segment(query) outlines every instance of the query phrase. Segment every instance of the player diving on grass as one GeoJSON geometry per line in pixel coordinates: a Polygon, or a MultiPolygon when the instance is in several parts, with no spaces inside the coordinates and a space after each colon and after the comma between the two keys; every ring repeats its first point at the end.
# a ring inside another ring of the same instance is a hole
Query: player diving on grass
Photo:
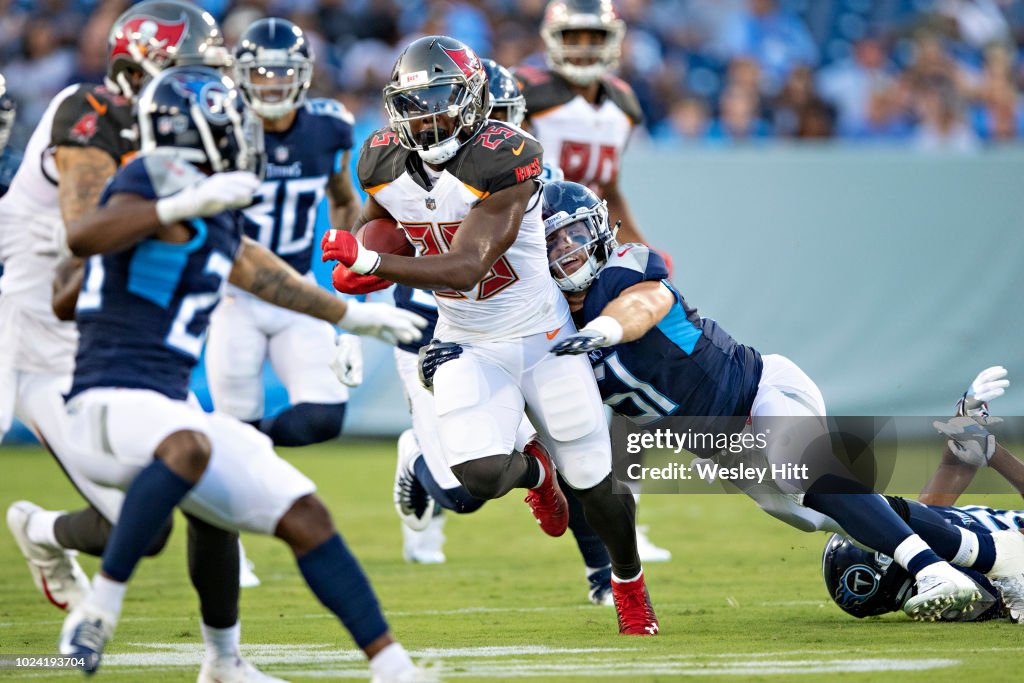
{"type": "MultiPolygon", "coordinates": [[[[983,598],[970,609],[943,611],[937,618],[942,621],[980,621],[1005,617],[1016,623],[1024,623],[1024,574],[1001,571],[995,564],[1003,536],[1019,537],[1024,525],[1024,510],[1000,510],[974,505],[954,505],[981,467],[991,467],[1024,495],[1024,463],[999,444],[986,427],[999,419],[988,416],[988,403],[1004,393],[1009,384],[1005,368],[998,366],[981,371],[957,404],[956,416],[949,421],[933,423],[948,440],[941,464],[915,501],[895,496],[885,496],[891,507],[918,533],[978,585],[983,598]]],[[[899,611],[915,593],[916,588],[910,576],[887,555],[859,547],[846,537],[835,533],[826,544],[822,561],[822,571],[830,598],[845,612],[859,618],[899,611]]]]}
{"type": "Polygon", "coordinates": [[[125,490],[124,502],[89,595],[64,621],[59,646],[62,654],[82,656],[85,670],[94,672],[119,618],[128,580],[175,506],[215,526],[278,536],[288,544],[306,581],[319,600],[338,617],[368,658],[374,681],[404,681],[416,667],[390,633],[368,580],[335,528],[311,481],[274,453],[269,437],[226,414],[204,413],[188,392],[189,376],[198,359],[211,313],[228,281],[268,301],[391,342],[418,338],[423,319],[390,306],[343,301],[309,282],[272,253],[243,235],[242,219],[236,209],[251,202],[260,180],[251,170],[260,163],[250,137],[259,131],[247,118],[234,84],[216,71],[202,67],[179,67],[162,72],[144,88],[137,105],[142,152],[115,175],[102,194],[99,208],[68,225],[68,245],[77,256],[88,258],[76,312],[80,338],[72,386],[67,396],[68,432],[85,474],[96,483],[125,490]]]}
{"type": "Polygon", "coordinates": [[[569,337],[575,331],[565,301],[549,276],[545,249],[538,178],[542,172],[542,150],[537,140],[517,127],[487,119],[489,96],[484,66],[469,47],[449,37],[428,36],[412,42],[399,57],[383,98],[390,125],[372,134],[364,144],[359,161],[359,181],[369,195],[357,227],[375,219],[395,219],[420,252],[415,258],[369,250],[345,230],[331,230],[323,241],[324,259],[337,260],[334,281],[387,280],[435,292],[439,315],[435,334],[441,341],[462,344],[466,352],[441,367],[433,378],[438,434],[445,460],[470,495],[483,500],[501,497],[514,488],[528,488],[527,500],[543,531],[556,537],[564,533],[568,524],[567,503],[555,476],[556,467],[579,497],[587,517],[611,555],[613,593],[622,634],[655,635],[659,627],[645,585],[635,537],[635,505],[629,495],[621,495],[612,474],[609,435],[593,373],[584,359],[552,356],[546,352],[552,341],[569,337]],[[515,442],[524,409],[540,436],[519,450],[515,442]]]}
{"type": "MultiPolygon", "coordinates": [[[[553,355],[585,355],[593,366],[602,396],[614,412],[645,425],[667,417],[686,417],[692,430],[707,433],[740,433],[750,416],[755,434],[766,419],[786,415],[825,428],[823,420],[806,420],[826,414],[823,399],[815,384],[791,361],[779,355],[764,355],[735,341],[712,319],[700,317],[667,280],[667,269],[659,256],[641,244],[617,244],[603,202],[581,184],[563,182],[544,185],[545,228],[551,273],[566,297],[581,331],[553,345],[553,355]]],[[[889,506],[885,499],[838,470],[831,470],[799,492],[777,486],[750,487],[745,490],[766,512],[804,531],[822,530],[843,531],[866,546],[881,549],[917,579],[918,592],[904,604],[905,612],[918,619],[933,619],[947,609],[966,609],[981,597],[975,584],[948,563],[889,506]]],[[[992,572],[1001,577],[1016,576],[1024,567],[1024,537],[996,536],[996,548],[978,562],[996,562],[992,572]]],[[[783,464],[803,455],[784,448],[767,448],[767,460],[783,464]]]]}

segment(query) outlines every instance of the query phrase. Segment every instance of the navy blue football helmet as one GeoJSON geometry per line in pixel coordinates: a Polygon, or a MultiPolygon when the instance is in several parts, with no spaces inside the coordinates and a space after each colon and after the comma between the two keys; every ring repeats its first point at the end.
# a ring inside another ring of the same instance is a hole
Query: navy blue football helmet
{"type": "Polygon", "coordinates": [[[584,185],[566,181],[544,182],[542,196],[542,214],[544,221],[549,263],[552,275],[561,290],[572,292],[585,291],[592,283],[616,246],[615,233],[609,226],[606,202],[584,185]]]}
{"type": "Polygon", "coordinates": [[[260,173],[262,166],[262,126],[248,112],[233,82],[217,70],[200,66],[168,68],[147,84],[138,98],[138,117],[141,153],[160,149],[197,165],[206,166],[214,172],[244,170],[260,173]]]}
{"type": "Polygon", "coordinates": [[[236,80],[243,95],[252,109],[263,118],[270,119],[280,118],[302,105],[313,78],[313,50],[302,29],[291,22],[280,18],[266,18],[255,22],[247,28],[240,38],[234,52],[236,80]]]}
{"type": "Polygon", "coordinates": [[[832,534],[825,547],[822,562],[823,577],[830,597],[841,609],[855,617],[862,618],[898,611],[913,593],[915,582],[912,576],[889,557],[880,553],[868,551],[856,545],[848,538],[839,534],[832,534]]]}
{"type": "Polygon", "coordinates": [[[489,117],[504,121],[516,126],[521,126],[526,114],[525,100],[514,77],[507,69],[491,59],[482,59],[481,61],[487,75],[491,106],[489,117]]]}
{"type": "Polygon", "coordinates": [[[12,98],[7,94],[6,80],[2,74],[0,74],[0,154],[4,150],[9,140],[16,116],[16,105],[12,98]]]}

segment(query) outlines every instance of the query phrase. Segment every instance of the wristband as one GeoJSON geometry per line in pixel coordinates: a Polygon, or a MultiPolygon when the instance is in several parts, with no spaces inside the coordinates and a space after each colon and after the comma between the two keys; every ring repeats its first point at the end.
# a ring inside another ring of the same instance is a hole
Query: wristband
{"type": "Polygon", "coordinates": [[[592,332],[600,335],[605,339],[604,346],[613,346],[617,344],[622,340],[624,333],[621,323],[613,317],[605,315],[596,318],[587,324],[580,332],[592,332]]]}

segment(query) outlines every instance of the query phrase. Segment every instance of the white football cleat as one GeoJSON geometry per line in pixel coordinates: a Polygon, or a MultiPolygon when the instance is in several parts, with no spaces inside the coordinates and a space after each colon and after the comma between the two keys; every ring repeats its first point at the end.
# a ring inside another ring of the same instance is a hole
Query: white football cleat
{"type": "Polygon", "coordinates": [[[648,563],[667,562],[671,560],[672,553],[667,549],[656,546],[647,536],[648,526],[644,525],[638,525],[636,529],[637,548],[641,563],[648,563]]]}
{"type": "Polygon", "coordinates": [[[399,437],[397,447],[398,454],[393,487],[393,500],[397,514],[406,527],[414,531],[423,531],[430,524],[434,514],[435,502],[415,476],[411,465],[421,451],[412,429],[407,429],[399,437]]]}
{"type": "Polygon", "coordinates": [[[238,540],[239,551],[239,587],[246,588],[258,587],[262,583],[254,572],[255,564],[247,558],[244,548],[240,539],[238,540]]]}
{"type": "Polygon", "coordinates": [[[946,562],[937,562],[925,568],[917,577],[917,592],[905,602],[903,609],[908,616],[919,621],[952,620],[971,608],[973,604],[981,598],[981,592],[975,582],[946,562]]]}
{"type": "Polygon", "coordinates": [[[88,578],[75,559],[76,551],[69,551],[62,548],[36,543],[30,540],[27,531],[30,516],[43,509],[28,501],[17,501],[8,508],[6,518],[8,526],[26,560],[36,586],[51,604],[61,609],[73,609],[84,601],[89,595],[91,588],[88,578]]]}
{"type": "Polygon", "coordinates": [[[230,658],[225,657],[217,658],[204,658],[196,683],[288,683],[285,679],[277,678],[261,671],[241,656],[230,658]]]}
{"type": "Polygon", "coordinates": [[[986,574],[1000,592],[1003,602],[1009,612],[1011,620],[1016,623],[1024,623],[1024,536],[1017,530],[994,531],[991,535],[995,544],[996,560],[991,570],[986,574]]]}
{"type": "Polygon", "coordinates": [[[403,524],[402,528],[403,538],[403,557],[407,562],[423,564],[442,564],[447,560],[443,550],[445,539],[443,532],[446,517],[439,508],[437,513],[430,520],[427,527],[421,531],[413,531],[403,524]]]}
{"type": "Polygon", "coordinates": [[[116,624],[116,618],[87,601],[72,610],[66,618],[62,627],[58,644],[60,655],[79,657],[83,660],[81,667],[87,674],[94,674],[99,666],[105,645],[112,639],[116,624]]]}

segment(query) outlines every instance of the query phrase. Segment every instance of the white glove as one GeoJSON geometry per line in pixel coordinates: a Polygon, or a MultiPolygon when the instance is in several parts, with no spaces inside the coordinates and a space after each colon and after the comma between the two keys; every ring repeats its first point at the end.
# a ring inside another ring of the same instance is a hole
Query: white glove
{"type": "Polygon", "coordinates": [[[1006,379],[1007,371],[1003,366],[993,366],[980,372],[971,384],[967,391],[957,404],[957,415],[975,417],[982,415],[988,416],[988,402],[1003,395],[1010,382],[1006,379]]]}
{"type": "Polygon", "coordinates": [[[213,174],[192,185],[187,187],[172,195],[158,200],[156,204],[157,215],[162,224],[169,225],[191,218],[212,216],[229,209],[240,208],[249,204],[261,182],[255,174],[247,171],[233,171],[213,174]]]}
{"type": "Polygon", "coordinates": [[[363,381],[363,359],[361,341],[358,336],[347,334],[337,335],[335,353],[329,365],[339,382],[349,387],[358,387],[363,381]]]}
{"type": "Polygon", "coordinates": [[[400,309],[388,304],[378,303],[364,303],[354,300],[346,300],[347,310],[345,315],[337,324],[355,334],[374,336],[389,344],[417,342],[422,336],[421,330],[427,326],[427,320],[411,311],[400,309]]]}
{"type": "Polygon", "coordinates": [[[947,442],[948,447],[957,458],[966,464],[978,467],[987,467],[995,451],[996,439],[985,427],[1003,422],[1001,418],[981,416],[977,417],[957,416],[945,422],[935,420],[932,425],[942,434],[951,437],[947,442]]]}

